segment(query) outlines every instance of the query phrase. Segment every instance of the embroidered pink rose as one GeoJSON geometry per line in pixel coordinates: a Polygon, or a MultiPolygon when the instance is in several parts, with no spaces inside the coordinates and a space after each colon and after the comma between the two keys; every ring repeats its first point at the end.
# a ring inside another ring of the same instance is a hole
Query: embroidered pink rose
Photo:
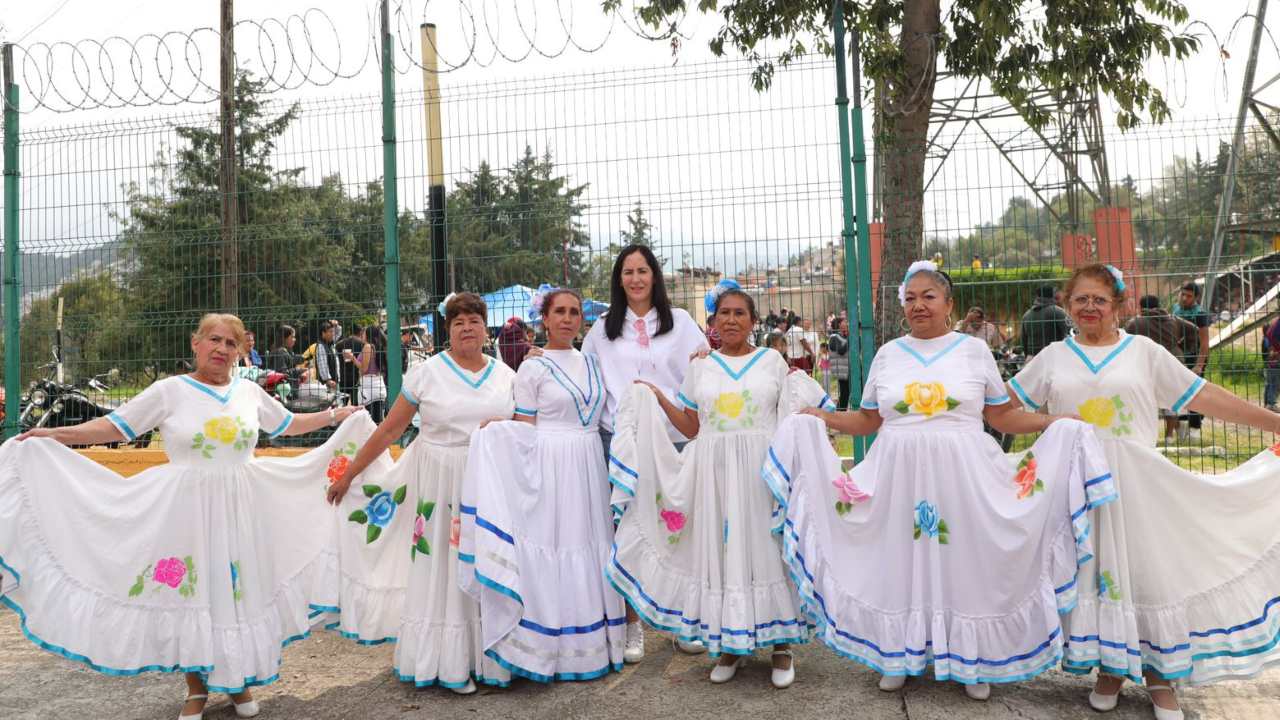
{"type": "Polygon", "coordinates": [[[685,525],[686,519],[685,514],[679,511],[665,509],[660,511],[661,518],[667,528],[668,532],[677,533],[681,531],[685,525]]]}
{"type": "Polygon", "coordinates": [[[172,588],[176,588],[181,584],[186,573],[186,567],[181,559],[174,557],[169,557],[157,561],[153,574],[153,580],[158,583],[166,585],[172,588]]]}
{"type": "Polygon", "coordinates": [[[449,544],[454,547],[458,547],[460,543],[461,523],[460,517],[452,517],[449,544]]]}
{"type": "Polygon", "coordinates": [[[414,545],[425,533],[425,523],[426,521],[423,515],[420,514],[415,516],[413,535],[413,539],[414,545]]]}
{"type": "Polygon", "coordinates": [[[842,473],[833,481],[833,485],[839,494],[839,501],[844,504],[851,505],[867,500],[870,496],[859,489],[854,481],[846,474],[842,473]]]}

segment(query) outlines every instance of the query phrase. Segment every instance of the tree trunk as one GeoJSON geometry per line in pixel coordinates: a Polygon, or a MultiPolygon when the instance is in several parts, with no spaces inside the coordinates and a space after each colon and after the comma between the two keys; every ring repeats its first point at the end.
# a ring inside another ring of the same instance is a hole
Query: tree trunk
{"type": "MultiPolygon", "coordinates": [[[[901,334],[902,309],[898,303],[896,290],[910,264],[921,257],[923,249],[923,200],[924,174],[930,117],[936,79],[937,47],[936,40],[940,25],[940,0],[908,0],[904,9],[902,31],[899,42],[905,60],[903,78],[887,84],[890,93],[884,105],[887,116],[880,126],[881,133],[877,140],[884,145],[883,185],[881,189],[885,223],[880,280],[876,293],[879,318],[877,337],[878,344],[901,334]]],[[[952,257],[953,264],[962,261],[952,257]]]]}

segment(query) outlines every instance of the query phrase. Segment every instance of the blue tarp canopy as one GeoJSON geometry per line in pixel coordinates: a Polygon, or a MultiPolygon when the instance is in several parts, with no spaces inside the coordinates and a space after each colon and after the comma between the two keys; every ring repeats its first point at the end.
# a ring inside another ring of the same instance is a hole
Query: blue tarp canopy
{"type": "MultiPolygon", "coordinates": [[[[481,295],[487,307],[486,325],[491,328],[498,328],[504,325],[511,316],[519,317],[524,321],[536,324],[541,322],[541,318],[535,313],[530,313],[530,304],[536,289],[521,285],[514,285],[481,295]]],[[[586,299],[583,306],[585,323],[593,323],[609,308],[608,304],[591,299],[586,299]]],[[[429,313],[419,317],[418,324],[431,331],[433,327],[433,315],[429,313]]]]}

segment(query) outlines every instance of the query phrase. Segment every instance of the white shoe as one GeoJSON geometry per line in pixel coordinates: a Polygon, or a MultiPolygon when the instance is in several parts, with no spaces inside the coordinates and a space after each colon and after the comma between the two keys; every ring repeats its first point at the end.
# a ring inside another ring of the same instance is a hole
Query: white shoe
{"type": "Polygon", "coordinates": [[[1155,704],[1154,697],[1152,697],[1152,692],[1167,691],[1176,698],[1175,691],[1171,685],[1154,685],[1147,684],[1145,687],[1152,702],[1152,706],[1156,720],[1184,720],[1184,712],[1180,709],[1175,710],[1163,708],[1155,704]]]}
{"type": "Polygon", "coordinates": [[[642,624],[638,622],[626,623],[626,640],[624,652],[624,662],[632,664],[640,662],[644,656],[644,634],[642,624]]]}
{"type": "MultiPolygon", "coordinates": [[[[200,720],[203,715],[203,707],[200,712],[193,714],[179,714],[179,720],[200,720]]],[[[207,694],[192,694],[194,695],[189,695],[184,699],[184,703],[193,700],[207,700],[208,696],[207,694]]]]}
{"type": "Polygon", "coordinates": [[[1095,690],[1090,692],[1088,702],[1092,709],[1099,712],[1108,712],[1115,709],[1118,703],[1119,691],[1113,694],[1102,694],[1095,690]]]}
{"type": "Polygon", "coordinates": [[[782,689],[790,687],[794,681],[795,677],[795,660],[790,650],[775,650],[772,654],[774,658],[780,655],[786,656],[790,661],[786,670],[775,667],[772,669],[771,680],[772,684],[775,688],[782,689]]]}
{"type": "Polygon", "coordinates": [[[717,663],[713,668],[710,674],[710,682],[717,684],[725,683],[733,679],[738,668],[745,663],[746,656],[735,656],[733,662],[728,665],[717,663]]]}
{"type": "Polygon", "coordinates": [[[906,675],[883,675],[879,682],[879,689],[886,692],[894,692],[902,689],[906,681],[906,675]]]}
{"type": "Polygon", "coordinates": [[[965,694],[971,699],[979,701],[986,701],[990,696],[990,685],[987,683],[977,683],[973,684],[964,684],[965,694]]]}
{"type": "Polygon", "coordinates": [[[1201,436],[1201,430],[1198,428],[1190,428],[1188,432],[1188,438],[1189,442],[1197,443],[1200,442],[1201,436]]]}
{"type": "Polygon", "coordinates": [[[1189,427],[1185,422],[1180,422],[1176,432],[1177,438],[1179,442],[1185,442],[1189,440],[1190,432],[1189,427]]]}
{"type": "Polygon", "coordinates": [[[456,694],[463,695],[468,695],[473,694],[477,691],[477,687],[473,680],[469,678],[467,682],[464,686],[449,689],[456,694]]]}
{"type": "Polygon", "coordinates": [[[686,640],[682,638],[675,638],[675,647],[680,651],[687,654],[701,654],[706,652],[706,646],[699,640],[686,640]]]}
{"type": "Polygon", "coordinates": [[[237,703],[232,700],[236,715],[241,718],[251,718],[257,716],[261,710],[256,700],[252,700],[242,703],[237,703]]]}

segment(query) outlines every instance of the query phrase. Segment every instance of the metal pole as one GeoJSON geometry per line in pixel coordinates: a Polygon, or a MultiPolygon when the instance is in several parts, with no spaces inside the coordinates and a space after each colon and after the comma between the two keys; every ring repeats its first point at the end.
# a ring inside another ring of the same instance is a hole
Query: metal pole
{"type": "MultiPolygon", "coordinates": [[[[837,92],[835,103],[837,110],[840,149],[839,154],[842,194],[842,243],[844,258],[844,269],[846,312],[847,321],[852,329],[858,317],[857,292],[857,262],[850,136],[845,56],[845,13],[843,0],[834,0],[832,14],[833,21],[837,92]]],[[[854,381],[852,370],[860,354],[857,350],[860,340],[858,331],[850,332],[849,364],[850,368],[850,402],[860,402],[862,386],[854,381]]],[[[861,462],[865,451],[865,444],[862,438],[854,438],[854,462],[861,462]]]]}
{"type": "Polygon", "coordinates": [[[5,359],[4,373],[5,403],[4,439],[17,435],[20,412],[21,377],[19,324],[20,320],[19,294],[20,286],[19,237],[19,160],[18,156],[19,108],[19,89],[14,80],[12,44],[3,45],[3,80],[4,98],[3,127],[4,217],[3,300],[5,359]]]}
{"type": "Polygon", "coordinates": [[[394,93],[394,71],[390,25],[389,1],[381,0],[381,76],[384,172],[383,177],[384,267],[387,322],[388,326],[386,356],[388,384],[388,398],[393,402],[399,395],[403,373],[400,337],[401,318],[400,285],[400,252],[399,248],[395,102],[394,93]]]}
{"type": "MultiPolygon", "coordinates": [[[[869,204],[867,194],[867,158],[864,135],[860,66],[860,35],[855,33],[852,41],[853,93],[854,108],[852,112],[854,187],[856,207],[858,274],[858,344],[853,346],[859,349],[860,357],[860,374],[856,385],[858,389],[856,395],[850,394],[861,402],[861,389],[865,386],[876,351],[875,338],[871,251],[869,232],[869,204]]],[[[863,450],[869,446],[872,438],[867,436],[863,450]]]]}
{"type": "Polygon", "coordinates": [[[446,335],[442,315],[437,312],[438,303],[446,296],[447,277],[446,198],[444,184],[441,107],[435,24],[421,24],[423,79],[425,94],[429,188],[428,209],[431,232],[432,280],[429,312],[434,317],[433,328],[434,349],[443,349],[446,335]]]}
{"type": "Polygon", "coordinates": [[[222,306],[227,312],[238,313],[239,278],[238,249],[236,238],[237,207],[235,114],[234,110],[235,92],[234,19],[233,0],[221,0],[220,23],[221,36],[220,59],[220,104],[221,160],[219,181],[221,198],[221,238],[222,306]]]}
{"type": "Polygon", "coordinates": [[[1244,125],[1254,90],[1254,83],[1259,49],[1264,29],[1268,0],[1258,0],[1249,58],[1246,65],[1240,102],[1232,144],[1223,180],[1224,184],[1215,224],[1213,240],[1205,281],[1202,306],[1206,312],[1212,312],[1212,303],[1223,241],[1234,192],[1236,170],[1244,139],[1244,125]]]}

